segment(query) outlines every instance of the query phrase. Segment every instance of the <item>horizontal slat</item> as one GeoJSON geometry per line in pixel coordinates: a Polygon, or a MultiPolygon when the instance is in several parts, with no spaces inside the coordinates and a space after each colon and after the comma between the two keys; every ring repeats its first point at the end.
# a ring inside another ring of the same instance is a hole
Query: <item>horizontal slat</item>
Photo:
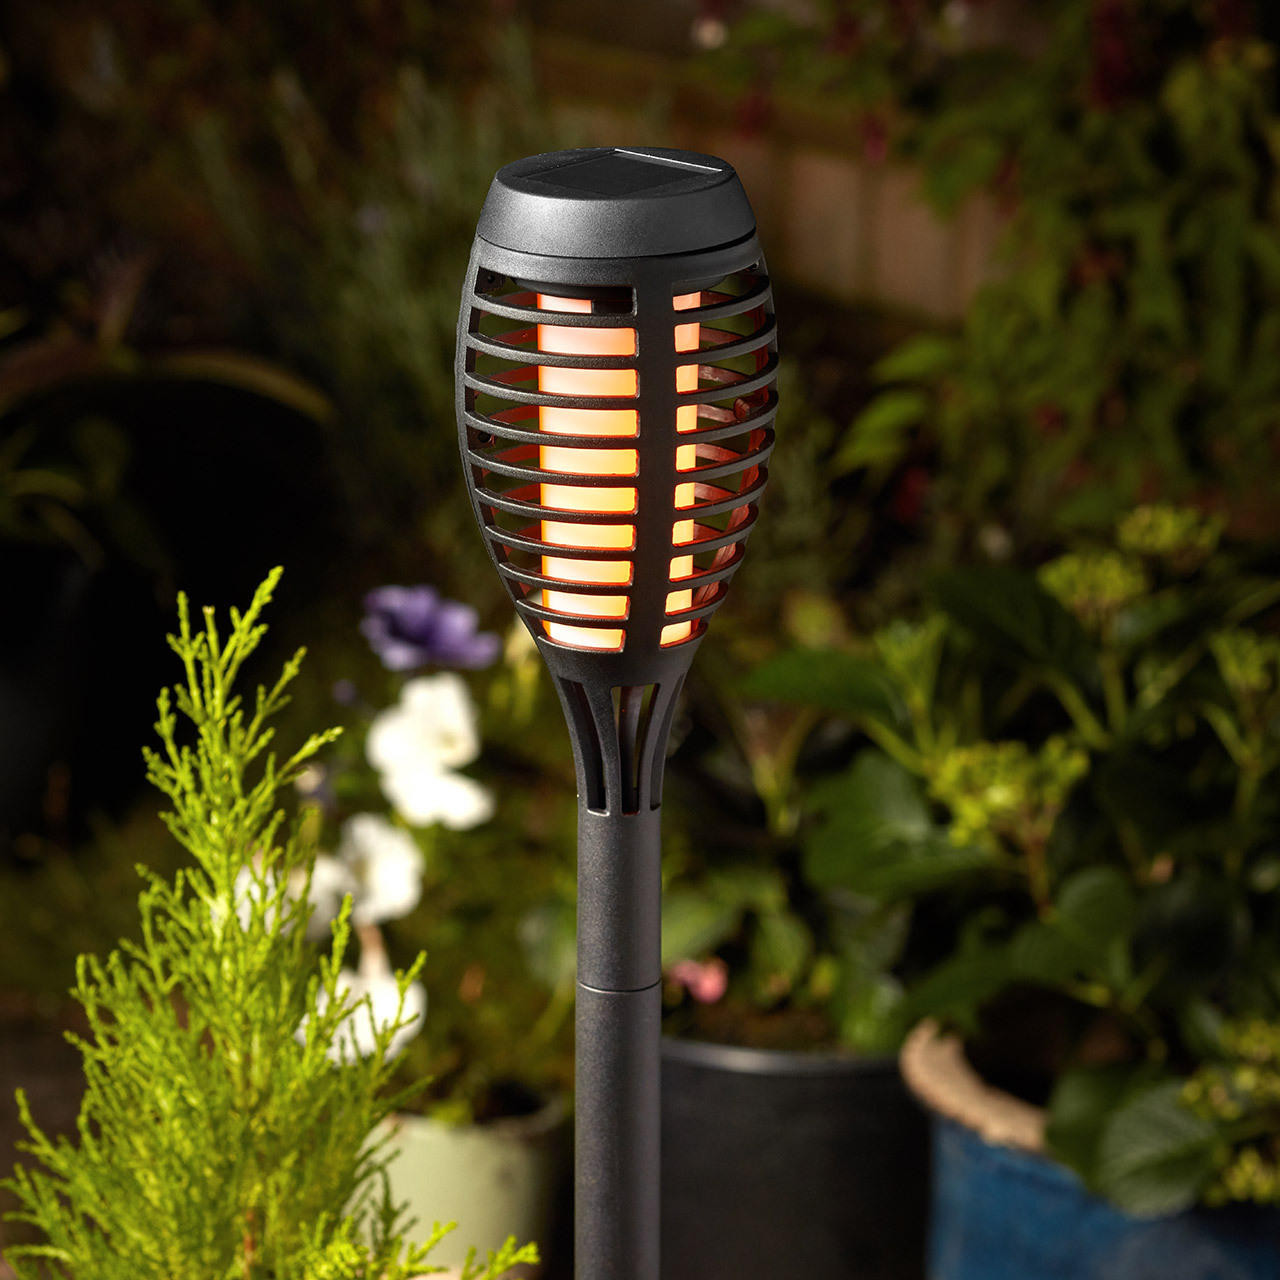
{"type": "Polygon", "coordinates": [[[540,502],[534,502],[512,496],[524,490],[513,490],[507,494],[500,494],[477,485],[475,491],[476,501],[498,510],[532,519],[589,525],[601,524],[610,525],[634,524],[635,512],[575,512],[546,507],[540,502]]]}
{"type": "MultiPolygon", "coordinates": [[[[583,615],[553,610],[534,602],[528,596],[514,600],[516,608],[522,613],[545,621],[587,626],[591,628],[605,630],[626,628],[627,617],[602,617],[598,615],[583,615]]],[[[625,592],[615,592],[617,596],[625,592]]]]}
{"type": "MultiPolygon", "coordinates": [[[[497,565],[501,574],[536,589],[566,592],[572,594],[608,596],[623,596],[629,594],[632,582],[620,583],[581,582],[571,579],[548,576],[534,571],[521,569],[507,561],[497,565]]],[[[571,549],[560,549],[571,553],[562,558],[572,559],[571,549]]]]}
{"type": "Polygon", "coordinates": [[[669,580],[669,587],[671,592],[696,589],[731,578],[742,562],[742,557],[739,553],[730,561],[713,569],[698,571],[691,577],[669,580]]]}
{"type": "Polygon", "coordinates": [[[489,456],[468,449],[466,457],[470,462],[486,471],[515,478],[525,478],[531,482],[590,488],[635,488],[639,478],[636,472],[624,475],[589,473],[583,474],[551,471],[533,467],[501,462],[489,456]]]}
{"type": "MultiPolygon", "coordinates": [[[[719,295],[723,300],[695,308],[676,312],[676,314],[687,322],[708,320],[741,314],[769,301],[771,297],[770,281],[765,277],[745,293],[736,297],[726,297],[719,295]]],[[[676,294],[680,294],[680,289],[676,287],[676,294]]]]}
{"type": "Polygon", "coordinates": [[[755,485],[736,494],[722,489],[718,491],[725,496],[704,501],[700,501],[689,507],[679,509],[689,513],[690,517],[703,516],[725,513],[741,506],[748,506],[755,503],[764,489],[767,479],[767,474],[762,467],[760,477],[755,485]]]}
{"type": "Polygon", "coordinates": [[[746,454],[736,455],[730,460],[681,469],[677,475],[684,479],[710,480],[744,471],[767,460],[773,450],[773,441],[769,442],[746,454]]]}
{"type": "Polygon", "coordinates": [[[485,378],[465,370],[462,375],[465,385],[480,393],[517,403],[566,409],[613,410],[637,410],[642,402],[637,396],[574,396],[519,389],[489,378],[485,378]]]}
{"type": "Polygon", "coordinates": [[[635,329],[637,322],[635,313],[574,312],[570,313],[551,311],[525,305],[503,303],[477,294],[472,294],[470,304],[473,308],[493,315],[530,323],[553,324],[558,327],[615,328],[635,329]]]}
{"type": "MultiPolygon", "coordinates": [[[[771,352],[764,368],[752,375],[743,375],[736,381],[726,381],[719,385],[696,391],[678,393],[677,402],[681,405],[706,403],[740,397],[767,386],[776,380],[778,362],[776,352],[771,352]]],[[[716,366],[701,366],[709,372],[716,366]]],[[[716,374],[728,371],[715,370],[716,374]]]]}
{"type": "Polygon", "coordinates": [[[498,358],[522,362],[529,367],[566,367],[588,369],[632,369],[636,367],[637,355],[593,355],[547,352],[534,347],[510,346],[475,333],[467,333],[465,340],[466,345],[473,349],[498,358]]]}
{"type": "Polygon", "coordinates": [[[693,619],[703,618],[715,612],[724,598],[726,587],[724,583],[718,583],[712,599],[687,609],[664,614],[668,625],[693,619]]]}
{"type": "Polygon", "coordinates": [[[771,317],[768,323],[755,332],[746,336],[730,334],[724,342],[701,348],[699,353],[704,357],[713,357],[712,361],[704,359],[703,363],[713,363],[722,359],[728,359],[753,352],[773,341],[776,336],[776,324],[771,317]]]}

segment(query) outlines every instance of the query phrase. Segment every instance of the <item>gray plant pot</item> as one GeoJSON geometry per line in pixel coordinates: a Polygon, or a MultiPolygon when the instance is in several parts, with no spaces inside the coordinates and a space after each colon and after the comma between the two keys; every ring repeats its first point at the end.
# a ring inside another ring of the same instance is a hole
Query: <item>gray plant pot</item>
{"type": "Polygon", "coordinates": [[[409,1215],[419,1220],[410,1237],[419,1242],[428,1238],[435,1221],[456,1221],[458,1225],[432,1253],[430,1261],[437,1266],[461,1267],[469,1247],[474,1245],[480,1258],[513,1234],[522,1242],[535,1240],[546,1263],[555,1228],[557,1192],[566,1170],[570,1144],[567,1108],[563,1099],[553,1099],[534,1114],[475,1125],[453,1125],[427,1117],[400,1114],[387,1121],[396,1155],[389,1168],[393,1200],[407,1202],[409,1215]]]}
{"type": "Polygon", "coordinates": [[[893,1059],[756,1050],[666,1038],[663,1045],[662,1216],[662,1280],[791,1280],[811,1276],[831,1280],[921,1280],[928,1176],[925,1116],[906,1092],[893,1059]]]}

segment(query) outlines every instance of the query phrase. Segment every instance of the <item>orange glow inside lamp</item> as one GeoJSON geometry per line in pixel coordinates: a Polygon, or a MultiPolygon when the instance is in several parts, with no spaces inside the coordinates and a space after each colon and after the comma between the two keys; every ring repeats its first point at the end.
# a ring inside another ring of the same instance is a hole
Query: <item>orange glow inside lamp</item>
{"type": "Polygon", "coordinates": [[[544,657],[563,707],[574,751],[578,790],[578,977],[576,1010],[575,1271],[578,1280],[659,1280],[660,811],[666,747],[681,685],[708,624],[740,563],[766,479],[776,413],[776,334],[771,291],[750,205],[732,166],[712,156],[654,148],[593,148],[528,157],[498,171],[482,209],[461,300],[456,369],[456,403],[464,474],[490,557],[544,657]]]}

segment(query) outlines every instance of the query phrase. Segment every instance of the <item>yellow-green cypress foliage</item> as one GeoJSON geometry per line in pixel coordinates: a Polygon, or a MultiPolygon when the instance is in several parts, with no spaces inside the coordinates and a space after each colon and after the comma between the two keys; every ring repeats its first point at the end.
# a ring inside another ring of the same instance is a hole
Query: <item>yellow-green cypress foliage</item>
{"type": "MultiPolygon", "coordinates": [[[[385,1094],[393,1062],[387,1050],[400,1021],[380,1027],[374,1054],[344,1059],[338,1033],[358,1007],[337,981],[348,930],[349,899],[319,960],[305,936],[314,838],[283,807],[295,776],[337,732],[317,733],[288,755],[274,749],[272,721],[304,656],[298,651],[271,688],[259,687],[250,705],[234,690],[240,670],[265,633],[261,617],[280,575],[275,570],[223,638],[211,609],[193,631],[185,599],[179,601],[179,631],[169,642],[183,664],[183,680],[158,698],[160,750],[145,750],[148,778],[171,802],[164,821],[194,860],[170,882],[141,867],[141,940],[123,942],[104,960],[82,955],[73,993],[87,1015],[88,1035],[75,1041],[83,1057],[86,1085],[75,1139],[51,1139],[38,1127],[21,1092],[18,1099],[33,1164],[18,1167],[8,1185],[22,1205],[14,1217],[38,1227],[43,1241],[7,1251],[23,1280],[52,1275],[73,1280],[399,1280],[425,1273],[427,1247],[406,1245],[382,1172],[390,1155],[372,1135],[398,1100],[385,1094]]],[[[468,1265],[467,1277],[493,1277],[535,1254],[510,1242],[486,1264],[468,1265]]],[[[401,995],[420,969],[421,958],[400,980],[401,995]]]]}

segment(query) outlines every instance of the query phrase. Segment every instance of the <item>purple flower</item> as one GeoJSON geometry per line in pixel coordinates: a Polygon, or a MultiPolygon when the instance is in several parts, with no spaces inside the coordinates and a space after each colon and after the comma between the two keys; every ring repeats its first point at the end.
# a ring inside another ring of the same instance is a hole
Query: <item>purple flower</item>
{"type": "Polygon", "coordinates": [[[477,612],[470,606],[442,598],[433,587],[423,585],[411,587],[385,586],[370,592],[364,600],[366,614],[359,627],[387,669],[401,672],[430,664],[460,668],[480,668],[490,665],[498,656],[502,642],[497,634],[477,631],[477,612]]]}

